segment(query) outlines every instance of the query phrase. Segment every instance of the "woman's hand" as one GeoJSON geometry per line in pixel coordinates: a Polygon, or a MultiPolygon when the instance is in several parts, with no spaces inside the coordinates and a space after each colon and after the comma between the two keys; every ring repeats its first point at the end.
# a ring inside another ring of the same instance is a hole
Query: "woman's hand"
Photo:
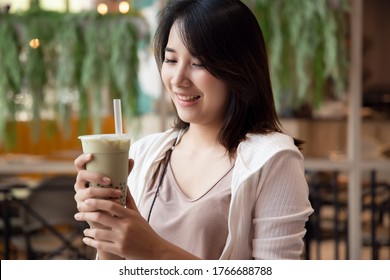
{"type": "MultiPolygon", "coordinates": [[[[76,192],[75,199],[79,212],[75,216],[76,220],[81,220],[77,217],[83,213],[95,213],[101,210],[86,203],[86,200],[91,199],[107,200],[109,198],[110,201],[119,205],[120,201],[121,191],[111,188],[88,187],[90,182],[104,186],[111,184],[111,179],[98,173],[91,172],[86,170],[86,164],[93,159],[93,155],[89,154],[81,154],[74,162],[76,169],[78,173],[74,187],[76,192]]],[[[88,223],[91,229],[103,228],[110,229],[98,220],[94,221],[84,220],[88,223]]],[[[117,259],[119,257],[100,250],[99,255],[105,258],[117,259]]],[[[128,162],[129,166],[128,165],[129,174],[132,169],[134,162],[131,158],[128,162]]]]}
{"type": "Polygon", "coordinates": [[[155,259],[159,258],[159,252],[167,242],[157,235],[144,218],[141,216],[129,191],[126,197],[126,208],[112,201],[99,199],[88,199],[84,201],[85,207],[91,209],[100,210],[93,212],[81,212],[75,215],[77,220],[87,221],[93,223],[100,223],[104,228],[85,229],[84,233],[86,237],[83,240],[84,243],[99,250],[123,257],[127,259],[155,259]]]}
{"type": "MultiPolygon", "coordinates": [[[[76,194],[75,198],[79,212],[75,216],[76,220],[85,221],[89,224],[91,228],[84,231],[85,237],[83,240],[86,244],[97,249],[99,253],[99,257],[114,256],[119,256],[123,258],[142,259],[151,259],[156,258],[153,254],[153,249],[159,247],[156,243],[164,241],[155,233],[139,212],[129,191],[127,189],[126,202],[126,208],[119,204],[120,191],[110,188],[106,188],[88,187],[89,182],[97,183],[101,185],[110,185],[110,179],[100,174],[85,170],[86,163],[92,160],[92,154],[83,154],[74,161],[78,173],[75,185],[76,194]],[[113,198],[109,200],[104,199],[108,197],[113,198]]],[[[129,160],[129,172],[131,171],[134,163],[133,160],[129,160]]]]}
{"type": "Polygon", "coordinates": [[[92,208],[84,203],[86,199],[93,198],[105,198],[109,197],[114,198],[119,198],[121,191],[110,188],[89,188],[89,182],[91,182],[105,186],[110,185],[111,179],[98,173],[91,172],[86,170],[86,164],[93,159],[93,155],[89,154],[81,154],[74,162],[75,166],[78,172],[76,180],[74,187],[76,192],[75,197],[76,201],[78,210],[82,212],[87,212],[97,210],[92,208]]]}
{"type": "MultiPolygon", "coordinates": [[[[78,172],[76,180],[74,187],[76,192],[75,196],[75,200],[77,204],[77,207],[80,212],[93,212],[98,210],[85,203],[86,199],[95,198],[105,199],[109,198],[113,201],[119,203],[119,199],[121,195],[121,191],[116,189],[110,188],[106,188],[88,187],[89,182],[91,182],[105,186],[110,184],[111,179],[98,173],[91,172],[86,170],[85,167],[88,162],[92,160],[93,155],[89,154],[82,154],[74,160],[75,167],[78,172]]],[[[99,227],[99,222],[95,223],[90,223],[91,228],[99,227]]],[[[133,160],[129,160],[129,173],[133,166],[133,160]]]]}

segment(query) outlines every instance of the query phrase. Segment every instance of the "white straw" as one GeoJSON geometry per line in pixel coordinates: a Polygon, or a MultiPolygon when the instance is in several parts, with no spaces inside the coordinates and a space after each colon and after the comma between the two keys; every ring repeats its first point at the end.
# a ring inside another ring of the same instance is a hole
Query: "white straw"
{"type": "Polygon", "coordinates": [[[121,105],[121,100],[119,99],[114,99],[113,101],[114,111],[115,129],[115,133],[117,134],[121,134],[123,133],[122,128],[122,122],[121,105]]]}

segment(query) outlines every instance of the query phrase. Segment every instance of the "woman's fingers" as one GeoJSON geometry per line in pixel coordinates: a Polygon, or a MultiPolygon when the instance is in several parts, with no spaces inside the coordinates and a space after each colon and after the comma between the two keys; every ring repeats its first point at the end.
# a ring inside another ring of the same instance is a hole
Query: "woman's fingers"
{"type": "Polygon", "coordinates": [[[83,231],[83,232],[86,237],[88,237],[92,238],[96,240],[102,241],[106,241],[112,243],[113,243],[114,238],[112,236],[112,231],[109,229],[92,229],[88,228],[83,231]]]}
{"type": "Polygon", "coordinates": [[[74,162],[75,168],[76,166],[76,170],[79,171],[86,168],[85,167],[86,163],[90,161],[93,157],[92,154],[82,154],[76,158],[74,162]]]}
{"type": "Polygon", "coordinates": [[[108,241],[106,241],[96,240],[91,237],[84,237],[82,240],[85,244],[98,250],[100,250],[117,255],[120,255],[116,252],[118,251],[117,246],[115,243],[108,241]]]}
{"type": "Polygon", "coordinates": [[[132,211],[132,210],[125,208],[121,205],[117,203],[108,200],[98,199],[87,199],[84,203],[88,209],[92,209],[92,211],[82,211],[75,214],[75,219],[79,221],[85,221],[94,223],[98,223],[105,226],[105,227],[114,228],[118,227],[119,223],[120,223],[119,219],[128,216],[132,211]]]}
{"type": "MultiPolygon", "coordinates": [[[[113,203],[112,201],[99,199],[89,199],[85,201],[87,205],[99,210],[109,213],[113,216],[117,217],[118,218],[125,217],[128,213],[126,208],[125,208],[121,205],[117,203],[113,203]]],[[[111,226],[113,225],[107,224],[107,226],[111,226]]]]}
{"type": "Polygon", "coordinates": [[[111,179],[110,178],[99,173],[97,173],[85,170],[80,170],[77,175],[75,186],[76,191],[81,188],[86,188],[88,182],[93,182],[100,185],[107,186],[111,183],[111,179]]]}
{"type": "Polygon", "coordinates": [[[75,199],[77,203],[77,207],[79,211],[83,211],[88,212],[98,210],[89,204],[85,203],[85,201],[91,198],[96,198],[108,200],[116,203],[120,203],[121,191],[116,189],[110,188],[104,188],[92,187],[84,190],[78,191],[75,195],[75,199]]]}
{"type": "Polygon", "coordinates": [[[114,217],[108,213],[106,213],[99,211],[94,211],[92,212],[80,212],[75,214],[74,216],[77,221],[82,221],[91,222],[94,224],[99,224],[103,227],[108,228],[112,228],[106,224],[111,224],[115,225],[115,223],[111,221],[114,217]]]}

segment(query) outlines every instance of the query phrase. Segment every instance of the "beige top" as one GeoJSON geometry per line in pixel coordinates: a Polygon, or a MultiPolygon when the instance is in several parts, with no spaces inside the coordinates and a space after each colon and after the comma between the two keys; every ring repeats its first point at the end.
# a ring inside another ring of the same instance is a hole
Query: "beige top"
{"type": "MultiPolygon", "coordinates": [[[[221,256],[228,234],[228,215],[231,196],[231,187],[232,171],[233,167],[214,184],[207,192],[197,199],[189,199],[182,191],[176,180],[170,164],[169,163],[156,200],[151,213],[150,222],[151,226],[161,237],[186,250],[202,259],[217,259],[221,256]]],[[[156,182],[148,187],[140,208],[141,213],[145,219],[147,219],[163,168],[160,169],[156,182]]]]}

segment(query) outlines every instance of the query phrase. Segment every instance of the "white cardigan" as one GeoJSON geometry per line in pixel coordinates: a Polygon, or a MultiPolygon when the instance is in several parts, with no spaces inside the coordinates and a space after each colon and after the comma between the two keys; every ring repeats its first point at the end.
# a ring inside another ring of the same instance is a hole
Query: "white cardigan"
{"type": "MultiPolygon", "coordinates": [[[[229,232],[226,244],[220,259],[299,259],[303,248],[303,238],[305,234],[305,223],[313,211],[308,198],[308,187],[304,176],[303,157],[294,144],[292,138],[279,132],[266,135],[254,134],[248,134],[247,139],[239,144],[235,166],[233,170],[231,189],[231,198],[229,214],[229,232]]],[[[162,133],[153,134],[143,138],[132,145],[130,151],[130,156],[136,162],[128,180],[128,185],[137,205],[139,205],[143,192],[167,150],[171,147],[180,132],[169,130],[162,133]]]]}

